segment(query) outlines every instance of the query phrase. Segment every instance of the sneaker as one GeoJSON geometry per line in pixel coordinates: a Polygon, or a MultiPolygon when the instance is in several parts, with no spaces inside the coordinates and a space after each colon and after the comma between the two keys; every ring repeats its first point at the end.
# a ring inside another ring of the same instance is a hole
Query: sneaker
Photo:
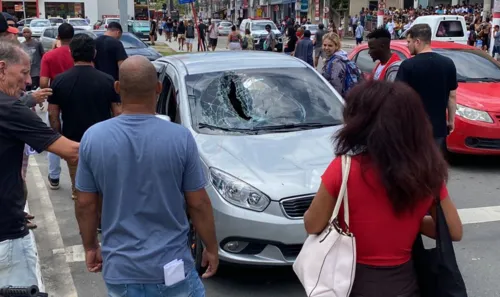
{"type": "Polygon", "coordinates": [[[59,187],[59,179],[54,179],[50,178],[50,175],[48,178],[50,188],[53,190],[55,190],[59,189],[60,185],[59,187]]]}

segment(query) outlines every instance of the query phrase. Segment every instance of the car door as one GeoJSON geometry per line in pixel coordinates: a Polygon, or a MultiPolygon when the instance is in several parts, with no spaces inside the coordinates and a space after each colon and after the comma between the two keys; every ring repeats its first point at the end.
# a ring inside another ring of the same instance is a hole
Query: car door
{"type": "Polygon", "coordinates": [[[368,49],[362,49],[355,57],[354,61],[358,67],[362,72],[364,78],[367,79],[371,78],[371,75],[376,64],[368,53],[368,49]]]}
{"type": "Polygon", "coordinates": [[[180,124],[181,122],[180,118],[179,101],[179,77],[175,68],[170,64],[159,62],[154,62],[156,68],[158,73],[159,79],[162,83],[162,91],[157,100],[156,113],[163,115],[167,115],[171,120],[173,122],[180,124]],[[166,66],[161,66],[162,63],[166,66]]]}

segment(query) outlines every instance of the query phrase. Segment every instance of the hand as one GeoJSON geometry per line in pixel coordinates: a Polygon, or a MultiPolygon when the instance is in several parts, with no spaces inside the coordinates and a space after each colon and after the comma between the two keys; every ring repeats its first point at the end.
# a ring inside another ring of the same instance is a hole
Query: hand
{"type": "Polygon", "coordinates": [[[214,253],[209,252],[207,249],[204,249],[202,256],[202,267],[207,267],[206,271],[202,276],[203,279],[206,279],[212,277],[217,271],[219,264],[219,257],[217,251],[214,253]]]}
{"type": "Polygon", "coordinates": [[[42,104],[46,99],[47,101],[48,97],[52,95],[52,89],[48,88],[44,88],[46,89],[41,89],[32,93],[32,95],[37,103],[42,104]]]}
{"type": "Polygon", "coordinates": [[[455,124],[454,121],[448,121],[447,125],[449,132],[450,135],[454,130],[455,128],[455,124]]]}
{"type": "Polygon", "coordinates": [[[86,264],[89,272],[97,273],[102,271],[102,265],[103,259],[102,261],[101,249],[99,245],[97,248],[94,248],[86,251],[86,256],[85,254],[86,260],[86,264]]]}

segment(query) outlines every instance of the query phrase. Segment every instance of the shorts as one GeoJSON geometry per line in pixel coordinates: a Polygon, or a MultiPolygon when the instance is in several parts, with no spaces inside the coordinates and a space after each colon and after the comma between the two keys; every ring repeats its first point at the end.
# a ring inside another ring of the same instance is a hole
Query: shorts
{"type": "Polygon", "coordinates": [[[361,44],[363,40],[363,38],[356,38],[356,44],[361,44]]]}
{"type": "Polygon", "coordinates": [[[186,44],[193,44],[194,42],[194,38],[187,38],[186,40],[186,44]]]}
{"type": "Polygon", "coordinates": [[[165,28],[165,30],[164,28],[165,32],[166,32],[170,33],[173,32],[173,28],[165,28]]]}
{"type": "Polygon", "coordinates": [[[492,54],[494,58],[495,56],[495,54],[499,54],[500,56],[500,46],[495,46],[494,45],[493,50],[492,54]]]}
{"type": "Polygon", "coordinates": [[[185,34],[178,34],[178,39],[185,39],[185,34]]]}
{"type": "Polygon", "coordinates": [[[209,45],[215,47],[217,46],[218,40],[217,38],[209,38],[209,45]]]}
{"type": "Polygon", "coordinates": [[[316,58],[323,57],[323,52],[321,48],[316,48],[315,47],[314,52],[316,58]]]}
{"type": "Polygon", "coordinates": [[[17,286],[24,286],[39,285],[36,273],[37,261],[37,253],[32,234],[29,234],[21,238],[10,240],[5,240],[0,242],[0,288],[8,285],[17,286]]]}

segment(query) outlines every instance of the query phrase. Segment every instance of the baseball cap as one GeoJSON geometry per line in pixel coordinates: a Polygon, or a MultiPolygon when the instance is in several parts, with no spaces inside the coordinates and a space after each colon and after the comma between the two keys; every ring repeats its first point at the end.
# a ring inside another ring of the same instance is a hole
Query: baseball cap
{"type": "Polygon", "coordinates": [[[8,26],[7,21],[9,14],[6,18],[6,16],[4,13],[0,13],[0,33],[9,32],[7,33],[18,34],[19,32],[19,31],[16,27],[12,27],[8,26]]]}

